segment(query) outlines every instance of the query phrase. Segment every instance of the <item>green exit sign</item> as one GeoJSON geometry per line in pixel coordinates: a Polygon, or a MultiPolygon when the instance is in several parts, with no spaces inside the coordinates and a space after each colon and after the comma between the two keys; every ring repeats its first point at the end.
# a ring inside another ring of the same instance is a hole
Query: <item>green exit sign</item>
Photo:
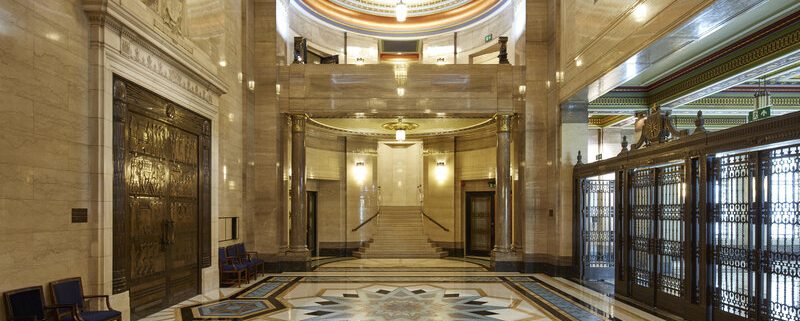
{"type": "Polygon", "coordinates": [[[485,42],[488,42],[492,40],[493,38],[493,34],[486,34],[484,38],[485,42]]]}
{"type": "Polygon", "coordinates": [[[771,115],[771,107],[767,106],[769,107],[763,107],[749,112],[748,117],[748,122],[751,122],[759,120],[770,117],[771,115]]]}

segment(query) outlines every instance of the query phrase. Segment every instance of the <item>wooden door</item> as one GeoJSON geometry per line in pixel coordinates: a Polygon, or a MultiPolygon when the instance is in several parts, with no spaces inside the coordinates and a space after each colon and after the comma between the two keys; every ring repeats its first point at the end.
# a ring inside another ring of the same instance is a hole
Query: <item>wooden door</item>
{"type": "Polygon", "coordinates": [[[114,150],[114,293],[130,290],[130,299],[133,318],[137,319],[187,299],[199,293],[200,268],[210,266],[210,124],[208,120],[124,80],[115,79],[114,150]]]}
{"type": "Polygon", "coordinates": [[[307,246],[312,256],[318,256],[317,251],[317,191],[307,191],[307,219],[307,246]]]}
{"type": "Polygon", "coordinates": [[[467,225],[466,242],[467,246],[466,251],[467,255],[482,256],[489,256],[494,245],[494,192],[466,192],[466,219],[467,225]]]}

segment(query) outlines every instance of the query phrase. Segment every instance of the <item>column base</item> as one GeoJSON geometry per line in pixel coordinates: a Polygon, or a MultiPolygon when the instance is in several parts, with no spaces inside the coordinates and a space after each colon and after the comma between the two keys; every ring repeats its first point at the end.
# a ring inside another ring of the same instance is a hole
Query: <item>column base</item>
{"type": "Polygon", "coordinates": [[[291,250],[286,252],[280,259],[280,265],[279,270],[282,272],[302,272],[311,271],[311,259],[310,252],[306,249],[302,250],[291,250]]]}
{"type": "Polygon", "coordinates": [[[492,271],[499,272],[516,272],[521,271],[522,266],[521,257],[517,254],[519,253],[512,250],[493,249],[491,257],[491,267],[492,271]]]}

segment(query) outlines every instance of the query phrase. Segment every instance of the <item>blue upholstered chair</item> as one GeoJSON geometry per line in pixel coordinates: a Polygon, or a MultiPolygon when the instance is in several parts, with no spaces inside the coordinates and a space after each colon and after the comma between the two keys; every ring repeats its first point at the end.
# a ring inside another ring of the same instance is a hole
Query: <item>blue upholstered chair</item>
{"type": "Polygon", "coordinates": [[[238,288],[249,279],[249,269],[247,265],[241,263],[234,257],[229,257],[226,253],[226,248],[219,248],[218,252],[219,260],[220,282],[223,285],[234,285],[238,288]]]}
{"type": "Polygon", "coordinates": [[[69,305],[51,306],[45,306],[42,286],[31,287],[13,290],[4,293],[4,299],[8,321],[42,321],[48,319],[47,311],[62,308],[66,311],[74,310],[74,306],[69,305]]]}
{"type": "Polygon", "coordinates": [[[69,310],[58,308],[57,316],[59,321],[100,321],[121,320],[121,312],[112,309],[110,305],[109,296],[105,295],[84,295],[80,278],[70,278],[49,283],[54,304],[62,305],[69,305],[75,307],[69,310]],[[105,299],[106,306],[107,310],[98,310],[100,311],[87,310],[85,303],[90,299],[105,299]]]}
{"type": "Polygon", "coordinates": [[[256,256],[257,252],[247,252],[244,243],[238,243],[228,247],[227,249],[229,258],[230,256],[238,258],[240,262],[245,264],[249,266],[253,272],[252,276],[256,277],[258,273],[265,273],[265,262],[257,257],[256,256]]]}

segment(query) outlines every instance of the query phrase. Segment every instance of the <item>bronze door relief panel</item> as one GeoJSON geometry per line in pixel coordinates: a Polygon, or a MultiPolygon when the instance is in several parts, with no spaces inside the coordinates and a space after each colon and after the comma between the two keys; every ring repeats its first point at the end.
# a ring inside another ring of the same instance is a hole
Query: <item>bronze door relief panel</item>
{"type": "Polygon", "coordinates": [[[113,260],[114,294],[129,290],[133,318],[139,318],[197,294],[200,286],[200,268],[210,266],[210,121],[192,112],[123,79],[114,78],[114,255],[113,260]]]}

